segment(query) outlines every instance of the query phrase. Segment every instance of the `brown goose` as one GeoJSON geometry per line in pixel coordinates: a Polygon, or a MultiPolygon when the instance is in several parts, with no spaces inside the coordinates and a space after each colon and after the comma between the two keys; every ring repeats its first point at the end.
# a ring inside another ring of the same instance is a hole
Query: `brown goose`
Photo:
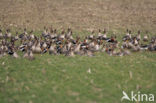
{"type": "Polygon", "coordinates": [[[106,29],[104,29],[102,37],[104,40],[107,38],[107,34],[106,29]]]}
{"type": "Polygon", "coordinates": [[[136,37],[137,41],[139,41],[141,40],[141,33],[139,29],[138,33],[137,38],[136,37]]]}
{"type": "Polygon", "coordinates": [[[0,46],[0,58],[4,56],[4,53],[2,48],[0,46]]]}
{"type": "Polygon", "coordinates": [[[101,29],[99,29],[98,36],[99,40],[102,36],[101,29]]]}
{"type": "Polygon", "coordinates": [[[10,46],[8,47],[9,49],[8,50],[8,54],[15,58],[19,58],[19,57],[16,51],[18,50],[13,46],[15,45],[10,46]]]}
{"type": "Polygon", "coordinates": [[[8,30],[7,28],[5,36],[6,40],[7,38],[11,38],[12,35],[9,28],[8,30]]]}
{"type": "Polygon", "coordinates": [[[37,53],[41,53],[41,51],[42,51],[40,46],[40,42],[38,42],[35,48],[35,52],[37,53]]]}
{"type": "Polygon", "coordinates": [[[92,31],[91,35],[88,36],[88,39],[92,40],[94,37],[94,31],[92,31]]]}
{"type": "Polygon", "coordinates": [[[19,58],[18,54],[15,52],[13,54],[14,59],[15,58],[19,58]]]}
{"type": "Polygon", "coordinates": [[[35,39],[35,35],[33,33],[33,29],[30,33],[30,38],[31,40],[35,39]]]}
{"type": "Polygon", "coordinates": [[[143,38],[143,40],[144,42],[148,42],[148,31],[146,31],[146,33],[143,38]]]}
{"type": "Polygon", "coordinates": [[[75,55],[73,50],[75,49],[72,47],[70,47],[69,51],[66,52],[65,56],[69,56],[74,57],[75,55]]]}
{"type": "Polygon", "coordinates": [[[0,31],[0,39],[3,39],[3,36],[1,28],[0,31]]]}
{"type": "Polygon", "coordinates": [[[32,51],[29,51],[28,54],[28,59],[30,60],[34,60],[35,58],[32,51]]]}
{"type": "Polygon", "coordinates": [[[55,45],[51,43],[50,46],[49,50],[49,54],[53,54],[56,55],[57,53],[56,49],[56,45],[55,45]]]}
{"type": "Polygon", "coordinates": [[[64,36],[69,39],[73,39],[72,35],[72,31],[70,27],[69,29],[68,27],[66,35],[64,36]]]}

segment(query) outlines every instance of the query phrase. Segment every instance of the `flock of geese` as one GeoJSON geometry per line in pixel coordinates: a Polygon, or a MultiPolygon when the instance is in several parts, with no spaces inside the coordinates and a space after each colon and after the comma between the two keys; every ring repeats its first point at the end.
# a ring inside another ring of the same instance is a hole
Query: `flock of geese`
{"type": "Polygon", "coordinates": [[[19,34],[20,33],[16,32],[16,35],[12,35],[10,28],[5,31],[0,30],[0,58],[7,55],[10,55],[15,58],[19,58],[20,57],[18,54],[19,52],[23,52],[23,58],[26,58],[30,60],[34,60],[35,59],[34,54],[43,54],[48,53],[51,55],[57,55],[62,54],[66,56],[73,56],[77,55],[94,56],[96,51],[97,52],[106,52],[108,55],[113,56],[123,56],[131,54],[133,52],[142,51],[146,50],[147,51],[156,51],[156,36],[149,38],[148,32],[145,32],[147,33],[143,35],[142,36],[140,31],[135,35],[129,30],[127,28],[127,31],[123,37],[121,43],[118,41],[116,35],[111,35],[113,36],[108,37],[106,30],[99,30],[98,33],[93,32],[88,36],[84,37],[83,39],[78,36],[74,39],[72,34],[72,30],[69,28],[66,30],[62,30],[61,34],[55,29],[51,28],[53,27],[46,29],[48,28],[44,27],[44,30],[40,36],[33,35],[33,31],[29,32],[28,33],[26,29],[24,29],[23,33],[19,34]]]}

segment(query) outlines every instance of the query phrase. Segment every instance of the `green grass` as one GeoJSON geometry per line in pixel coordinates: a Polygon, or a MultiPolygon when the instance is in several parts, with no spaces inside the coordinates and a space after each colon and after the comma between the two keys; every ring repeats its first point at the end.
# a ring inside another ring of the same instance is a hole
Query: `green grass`
{"type": "MultiPolygon", "coordinates": [[[[9,56],[1,58],[0,61],[0,103],[6,103],[10,102],[15,103],[53,103],[113,103],[119,103],[122,96],[122,92],[123,90],[129,93],[132,91],[144,93],[151,93],[156,94],[156,85],[155,81],[156,75],[156,56],[155,52],[151,53],[152,52],[146,52],[142,53],[133,53],[132,55],[123,57],[111,57],[104,53],[97,53],[95,57],[78,56],[74,57],[66,57],[62,55],[57,56],[47,55],[49,54],[41,55],[35,55],[36,59],[34,61],[30,61],[26,59],[21,58],[15,59],[9,56]],[[129,72],[132,72],[133,76],[130,78],[129,72]],[[90,67],[91,73],[87,72],[90,67]],[[137,86],[140,87],[137,91],[137,86]]],[[[127,103],[128,101],[123,102],[127,103]]]]}
{"type": "MultiPolygon", "coordinates": [[[[35,55],[36,58],[33,62],[23,58],[15,59],[9,56],[0,58],[0,103],[76,103],[121,103],[120,98],[121,100],[123,90],[129,94],[132,91],[144,93],[151,93],[156,95],[156,52],[140,52],[138,53],[133,53],[129,56],[119,57],[111,57],[104,53],[97,53],[95,57],[78,56],[74,57],[66,57],[62,55],[56,56],[46,54],[42,56],[40,55],[35,55]],[[90,67],[91,73],[87,72],[90,67]],[[132,73],[132,78],[130,78],[130,73],[132,73]]],[[[89,31],[94,30],[106,28],[111,35],[113,32],[117,33],[118,40],[121,40],[123,33],[127,28],[132,30],[132,33],[136,34],[137,30],[141,30],[141,34],[148,30],[150,35],[156,32],[156,1],[154,0],[82,0],[22,0],[11,0],[0,0],[0,27],[4,32],[4,29],[10,28],[14,34],[18,31],[21,33],[25,27],[30,31],[35,29],[35,35],[39,35],[44,26],[50,27],[52,24],[54,28],[63,29],[70,27],[74,30],[74,38],[75,36],[75,32],[82,37],[89,34],[89,31]]],[[[122,103],[128,103],[128,101],[123,101],[122,103]]]]}

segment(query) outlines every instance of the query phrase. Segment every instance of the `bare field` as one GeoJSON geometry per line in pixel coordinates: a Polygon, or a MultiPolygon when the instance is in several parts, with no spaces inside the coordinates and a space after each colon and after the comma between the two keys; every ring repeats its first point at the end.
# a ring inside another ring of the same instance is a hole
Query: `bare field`
{"type": "Polygon", "coordinates": [[[39,29],[43,28],[44,25],[48,26],[52,25],[58,28],[63,28],[70,27],[75,30],[89,30],[101,28],[101,29],[106,28],[109,30],[124,30],[127,28],[129,28],[133,30],[148,30],[151,32],[155,33],[156,31],[156,0],[41,0],[0,0],[0,24],[3,28],[4,27],[14,26],[18,28],[22,28],[26,27],[30,29],[39,29]]]}

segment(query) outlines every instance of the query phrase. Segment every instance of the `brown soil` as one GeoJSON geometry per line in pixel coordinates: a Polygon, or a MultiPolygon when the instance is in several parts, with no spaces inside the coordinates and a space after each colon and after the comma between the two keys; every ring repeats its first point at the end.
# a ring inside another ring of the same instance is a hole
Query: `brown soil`
{"type": "Polygon", "coordinates": [[[101,29],[106,28],[112,30],[124,30],[128,28],[135,30],[148,30],[152,32],[156,32],[156,0],[0,0],[0,25],[3,27],[15,26],[19,28],[21,27],[22,28],[26,27],[32,29],[40,29],[44,27],[45,25],[48,26],[52,25],[55,27],[60,28],[64,28],[71,27],[72,29],[79,30],[89,30],[101,28],[101,29]]]}

